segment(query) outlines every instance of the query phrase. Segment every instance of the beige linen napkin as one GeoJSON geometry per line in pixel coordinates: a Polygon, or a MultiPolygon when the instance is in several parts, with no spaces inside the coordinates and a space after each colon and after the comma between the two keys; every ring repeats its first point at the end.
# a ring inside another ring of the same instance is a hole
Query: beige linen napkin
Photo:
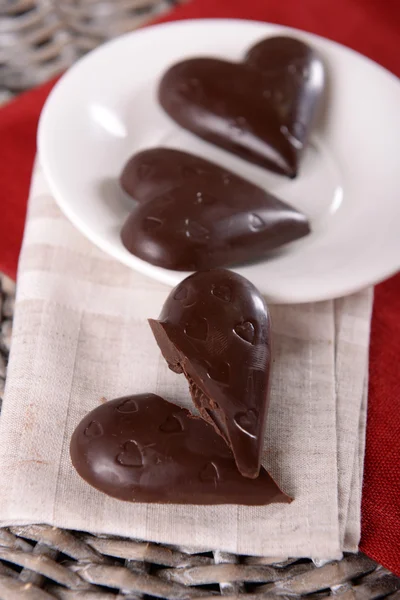
{"type": "Polygon", "coordinates": [[[98,404],[102,395],[110,399],[129,393],[150,391],[190,408],[191,403],[185,378],[171,373],[162,357],[145,319],[157,316],[169,291],[167,287],[142,276],[115,262],[85,239],[59,211],[38,168],[33,183],[19,272],[16,310],[6,392],[0,422],[0,521],[2,525],[40,523],[207,549],[217,549],[246,554],[339,558],[343,549],[356,550],[359,537],[360,506],[366,394],[365,388],[372,292],[368,290],[342,300],[301,305],[271,307],[275,352],[269,417],[266,434],[263,463],[287,493],[296,498],[292,504],[263,507],[220,506],[212,507],[133,504],[112,500],[89,486],[76,475],[69,458],[69,440],[80,419],[98,404]]]}

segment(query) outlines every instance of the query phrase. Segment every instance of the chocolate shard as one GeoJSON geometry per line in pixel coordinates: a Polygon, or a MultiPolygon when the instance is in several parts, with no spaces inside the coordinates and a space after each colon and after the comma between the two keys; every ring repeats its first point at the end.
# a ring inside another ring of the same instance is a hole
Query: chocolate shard
{"type": "Polygon", "coordinates": [[[250,49],[244,62],[236,63],[210,58],[193,58],[174,65],[164,75],[159,86],[159,102],[169,116],[181,126],[204,139],[259,165],[290,177],[297,176],[300,157],[312,123],[317,103],[322,93],[324,81],[324,72],[322,63],[313,50],[299,40],[282,36],[269,38],[250,49]]]}
{"type": "Polygon", "coordinates": [[[271,353],[270,342],[270,322],[268,310],[262,297],[256,288],[241,276],[223,268],[193,274],[178,285],[168,296],[158,320],[148,320],[163,355],[172,370],[185,375],[188,380],[193,401],[203,418],[215,428],[232,450],[239,472],[246,477],[255,478],[259,474],[269,395],[269,380],[271,353]]]}
{"type": "Polygon", "coordinates": [[[122,186],[141,204],[133,210],[122,228],[121,237],[123,244],[131,253],[152,264],[169,269],[186,271],[206,269],[237,264],[264,257],[272,250],[306,235],[310,232],[309,222],[303,214],[252,183],[217,165],[196,156],[166,148],[157,148],[142,152],[130,159],[123,171],[121,178],[122,186]]]}
{"type": "Polygon", "coordinates": [[[193,416],[187,411],[153,394],[142,394],[117,399],[98,406],[83,419],[77,427],[71,439],[70,451],[72,462],[79,475],[92,486],[108,495],[125,501],[138,502],[210,505],[221,504],[264,505],[274,502],[290,502],[290,498],[284,494],[266,471],[262,469],[259,478],[255,480],[244,479],[238,472],[231,453],[221,437],[201,419],[193,416]]]}

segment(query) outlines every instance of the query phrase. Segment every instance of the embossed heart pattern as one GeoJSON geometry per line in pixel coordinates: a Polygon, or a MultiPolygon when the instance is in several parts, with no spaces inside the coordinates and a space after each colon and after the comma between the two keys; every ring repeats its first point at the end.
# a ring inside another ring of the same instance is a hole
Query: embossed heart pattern
{"type": "Polygon", "coordinates": [[[95,488],[117,499],[140,502],[209,504],[236,504],[255,505],[292,501],[280,489],[264,468],[260,467],[264,428],[268,404],[268,387],[270,360],[270,328],[268,311],[260,294],[246,279],[227,270],[217,269],[192,275],[175,288],[166,300],[159,320],[149,321],[160,348],[171,369],[187,377],[192,398],[200,413],[199,418],[151,393],[125,397],[100,405],[83,419],[72,436],[70,448],[72,462],[79,475],[95,488]]]}
{"type": "Polygon", "coordinates": [[[124,167],[120,179],[122,188],[139,203],[133,210],[122,228],[121,237],[123,244],[131,253],[152,264],[169,269],[188,271],[193,271],[237,264],[264,257],[272,250],[306,235],[310,232],[309,222],[303,214],[265,191],[226,169],[199,157],[181,151],[165,148],[153,148],[134,155],[124,167]]]}
{"type": "Polygon", "coordinates": [[[290,177],[297,176],[300,161],[310,135],[324,88],[324,64],[312,48],[298,39],[286,36],[279,36],[265,39],[249,49],[242,63],[235,63],[215,58],[192,58],[174,65],[164,74],[159,87],[159,102],[170,117],[181,126],[202,138],[249,161],[290,177]]]}

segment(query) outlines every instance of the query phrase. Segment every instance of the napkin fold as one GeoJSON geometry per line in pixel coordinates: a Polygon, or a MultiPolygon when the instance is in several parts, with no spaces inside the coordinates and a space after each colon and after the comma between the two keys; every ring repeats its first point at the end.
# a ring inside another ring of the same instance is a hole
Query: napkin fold
{"type": "Polygon", "coordinates": [[[38,166],[33,181],[20,263],[12,348],[0,427],[0,524],[5,525],[44,522],[56,526],[209,549],[219,549],[244,554],[309,557],[317,559],[339,558],[343,550],[357,551],[360,534],[360,507],[365,418],[365,391],[372,298],[371,289],[344,299],[303,305],[271,307],[274,353],[270,408],[262,461],[284,490],[296,500],[290,505],[272,505],[265,507],[128,504],[107,497],[81,480],[70,463],[69,448],[70,436],[81,418],[98,404],[103,396],[110,399],[130,393],[153,392],[187,407],[192,407],[186,379],[171,372],[162,358],[147,323],[147,317],[157,317],[170,289],[142,276],[115,262],[85,239],[59,211],[38,166]]]}

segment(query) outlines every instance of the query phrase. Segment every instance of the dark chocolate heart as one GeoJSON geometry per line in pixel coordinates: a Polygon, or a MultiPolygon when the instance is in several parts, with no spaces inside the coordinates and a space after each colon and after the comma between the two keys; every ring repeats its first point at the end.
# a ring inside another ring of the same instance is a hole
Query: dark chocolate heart
{"type": "Polygon", "coordinates": [[[268,310],[262,297],[254,286],[244,278],[223,268],[197,273],[187,278],[171,292],[164,305],[159,320],[148,320],[165,359],[175,372],[183,372],[189,381],[192,398],[202,417],[214,427],[232,449],[239,470],[245,477],[256,477],[259,471],[268,403],[268,386],[270,366],[270,327],[268,310]],[[195,338],[188,335],[188,323],[207,322],[207,336],[195,338]],[[181,299],[191,297],[193,301],[190,307],[185,306],[181,299]]]}
{"type": "Polygon", "coordinates": [[[290,502],[290,498],[283,493],[263,468],[256,480],[245,479],[238,473],[232,454],[220,436],[202,419],[194,417],[186,410],[168,402],[153,394],[143,394],[131,397],[138,410],[124,414],[120,412],[121,398],[99,406],[86,416],[76,428],[71,440],[70,449],[72,462],[79,475],[95,488],[113,497],[126,501],[207,505],[220,504],[264,505],[274,502],[290,502]],[[92,428],[92,423],[97,423],[102,431],[101,435],[88,436],[86,432],[92,428]]]}
{"type": "Polygon", "coordinates": [[[166,113],[180,125],[208,141],[255,163],[291,177],[297,176],[300,158],[311,129],[318,102],[322,94],[324,82],[324,67],[314,50],[299,40],[289,37],[273,37],[264,40],[249,50],[243,63],[234,63],[212,58],[193,58],[174,65],[164,74],[159,87],[159,100],[166,113]]]}
{"type": "Polygon", "coordinates": [[[201,158],[175,150],[158,148],[140,153],[129,161],[123,172],[122,178],[126,190],[141,203],[130,215],[122,228],[121,237],[124,245],[131,253],[152,264],[174,270],[197,270],[237,264],[261,257],[271,250],[308,234],[310,230],[308,221],[304,215],[260,188],[232,173],[201,158]],[[145,182],[139,174],[142,162],[153,167],[151,180],[145,182]],[[191,164],[194,175],[182,177],[181,169],[191,164]],[[205,174],[198,175],[196,169],[205,174]]]}

